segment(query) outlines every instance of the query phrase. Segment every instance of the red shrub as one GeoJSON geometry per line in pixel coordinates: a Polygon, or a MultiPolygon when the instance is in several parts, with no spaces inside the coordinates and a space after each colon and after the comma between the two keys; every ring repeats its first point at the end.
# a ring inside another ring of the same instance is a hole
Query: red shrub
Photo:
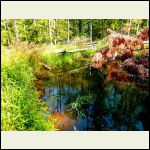
{"type": "Polygon", "coordinates": [[[133,57],[133,52],[129,49],[125,49],[127,50],[124,50],[123,54],[119,54],[114,58],[117,59],[125,60],[125,59],[133,57]]]}
{"type": "Polygon", "coordinates": [[[137,35],[137,38],[143,41],[145,41],[149,39],[149,27],[145,27],[147,28],[143,28],[145,29],[140,33],[137,35]]]}
{"type": "Polygon", "coordinates": [[[145,68],[149,66],[149,57],[142,57],[140,58],[131,58],[127,59],[123,62],[122,67],[129,73],[135,75],[137,75],[143,78],[148,78],[149,76],[149,69],[145,68]]]}
{"type": "Polygon", "coordinates": [[[103,55],[99,52],[95,54],[92,59],[92,63],[96,63],[102,61],[103,57],[103,55]]]}

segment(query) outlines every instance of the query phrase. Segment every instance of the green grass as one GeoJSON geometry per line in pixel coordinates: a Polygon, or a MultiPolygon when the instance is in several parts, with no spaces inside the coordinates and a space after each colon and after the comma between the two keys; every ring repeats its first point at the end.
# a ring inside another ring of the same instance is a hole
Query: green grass
{"type": "Polygon", "coordinates": [[[16,52],[12,52],[10,53],[7,49],[3,49],[2,52],[1,59],[2,57],[1,72],[1,90],[2,94],[1,97],[1,109],[2,107],[1,113],[2,111],[1,120],[1,130],[6,131],[30,131],[38,130],[42,131],[47,130],[55,130],[53,122],[47,122],[48,117],[51,115],[46,112],[45,103],[39,101],[36,88],[32,85],[34,85],[35,76],[34,75],[34,71],[28,60],[28,56],[26,56],[23,54],[16,52]]]}
{"type": "Polygon", "coordinates": [[[67,53],[67,52],[55,54],[46,54],[42,52],[40,53],[39,54],[40,59],[46,64],[51,67],[53,71],[60,70],[58,71],[65,70],[70,70],[80,67],[86,63],[89,63],[91,59],[93,54],[95,53],[95,51],[89,50],[84,50],[86,51],[82,51],[71,53],[67,53]],[[83,58],[85,58],[88,60],[83,61],[83,58]]]}

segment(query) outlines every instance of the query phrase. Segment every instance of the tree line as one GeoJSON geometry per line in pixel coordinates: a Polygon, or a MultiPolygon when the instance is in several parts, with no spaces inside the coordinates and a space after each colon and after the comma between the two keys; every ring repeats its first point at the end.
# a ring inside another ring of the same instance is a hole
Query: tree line
{"type": "Polygon", "coordinates": [[[8,46],[10,45],[15,41],[22,41],[33,42],[37,44],[44,44],[42,43],[53,45],[71,43],[74,39],[84,37],[82,38],[86,38],[89,43],[99,40],[105,37],[109,34],[107,31],[108,28],[121,33],[130,34],[135,34],[141,30],[144,27],[149,25],[149,20],[145,19],[5,19],[1,20],[1,41],[2,45],[8,46]]]}

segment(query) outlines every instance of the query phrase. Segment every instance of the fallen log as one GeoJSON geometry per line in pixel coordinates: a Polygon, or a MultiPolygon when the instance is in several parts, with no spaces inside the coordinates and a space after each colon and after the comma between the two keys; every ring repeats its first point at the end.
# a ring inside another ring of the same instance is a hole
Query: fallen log
{"type": "Polygon", "coordinates": [[[43,67],[47,70],[51,70],[51,68],[44,63],[42,62],[40,62],[39,65],[41,65],[43,67]]]}
{"type": "Polygon", "coordinates": [[[69,73],[76,71],[77,71],[87,68],[89,65],[90,64],[86,65],[82,67],[71,70],[67,71],[69,73]]]}
{"type": "Polygon", "coordinates": [[[43,67],[46,69],[51,70],[51,68],[45,64],[43,64],[43,67]]]}
{"type": "Polygon", "coordinates": [[[81,51],[88,50],[92,50],[92,48],[90,47],[86,48],[80,49],[71,50],[67,50],[67,51],[64,49],[51,50],[50,52],[51,54],[64,53],[64,52],[67,53],[71,53],[81,51]]]}

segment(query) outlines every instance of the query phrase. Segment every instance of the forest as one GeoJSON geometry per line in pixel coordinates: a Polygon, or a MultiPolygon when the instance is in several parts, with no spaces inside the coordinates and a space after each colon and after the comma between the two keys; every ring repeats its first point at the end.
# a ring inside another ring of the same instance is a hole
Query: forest
{"type": "Polygon", "coordinates": [[[1,130],[4,131],[134,131],[142,131],[149,130],[149,19],[1,19],[1,78],[1,130]]]}

